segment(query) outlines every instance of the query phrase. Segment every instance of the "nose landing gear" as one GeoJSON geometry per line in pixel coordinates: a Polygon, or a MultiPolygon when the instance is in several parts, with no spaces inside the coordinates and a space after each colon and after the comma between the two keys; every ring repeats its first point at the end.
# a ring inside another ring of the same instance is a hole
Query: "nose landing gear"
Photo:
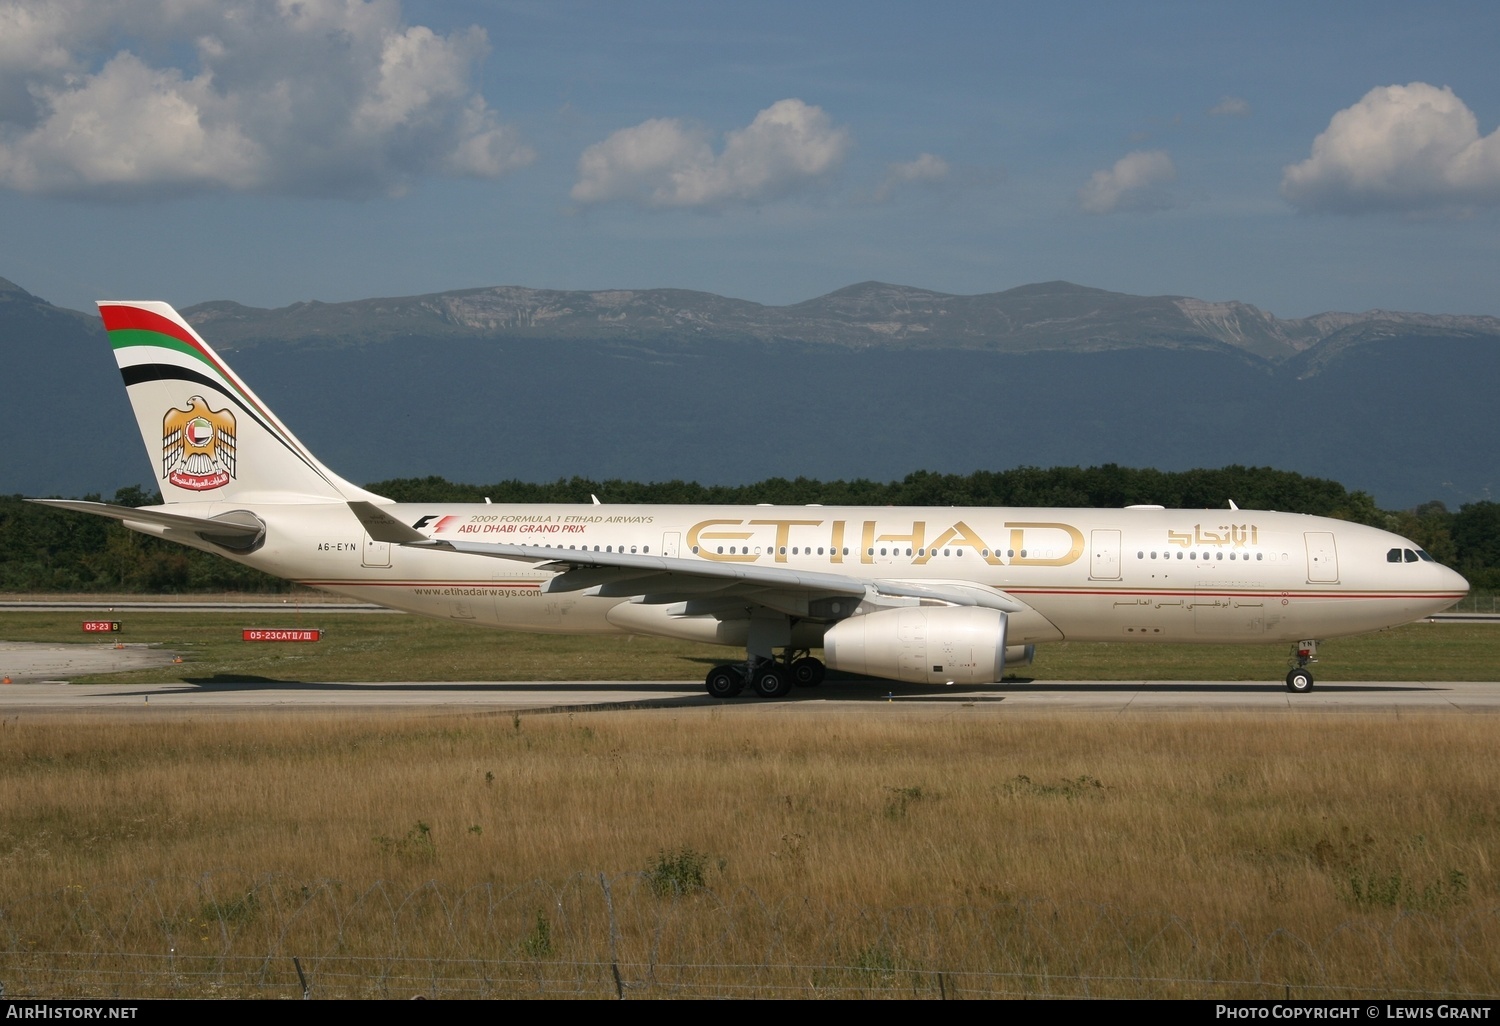
{"type": "Polygon", "coordinates": [[[1288,691],[1295,693],[1308,693],[1314,689],[1314,677],[1307,667],[1310,663],[1316,662],[1317,641],[1313,640],[1305,640],[1297,643],[1293,650],[1292,661],[1293,666],[1286,676],[1286,686],[1288,691]]]}

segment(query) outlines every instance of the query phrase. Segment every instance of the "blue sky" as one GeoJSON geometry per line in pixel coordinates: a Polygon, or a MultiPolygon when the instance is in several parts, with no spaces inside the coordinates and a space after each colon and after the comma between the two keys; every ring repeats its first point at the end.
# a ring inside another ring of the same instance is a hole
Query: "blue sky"
{"type": "Polygon", "coordinates": [[[967,295],[1057,278],[1122,292],[1246,300],[1282,317],[1371,308],[1499,315],[1500,8],[1492,4],[910,3],[247,3],[236,0],[0,0],[0,275],[57,304],[84,309],[96,298],[160,298],[184,305],[222,297],[266,307],[504,284],[573,289],[679,287],[784,305],[870,278],[967,295]]]}

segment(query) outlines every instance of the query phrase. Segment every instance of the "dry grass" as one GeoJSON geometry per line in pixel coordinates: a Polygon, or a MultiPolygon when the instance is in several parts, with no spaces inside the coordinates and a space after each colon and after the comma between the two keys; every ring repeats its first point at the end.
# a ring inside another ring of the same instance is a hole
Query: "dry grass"
{"type": "Polygon", "coordinates": [[[1310,996],[1355,993],[1495,994],[1500,990],[1499,791],[1494,772],[1494,721],[1478,715],[1206,714],[1119,719],[1098,715],[1018,714],[995,708],[834,712],[750,705],[706,710],[537,715],[247,714],[232,719],[14,718],[0,727],[0,878],[6,958],[43,951],[162,949],[164,938],[221,969],[237,957],[433,959],[502,958],[542,967],[628,963],[760,966],[756,994],[777,992],[765,966],[782,964],[804,992],[905,989],[936,972],[989,974],[984,992],[1280,996],[1285,986],[1310,996]],[[371,918],[370,887],[404,907],[371,918]]]}

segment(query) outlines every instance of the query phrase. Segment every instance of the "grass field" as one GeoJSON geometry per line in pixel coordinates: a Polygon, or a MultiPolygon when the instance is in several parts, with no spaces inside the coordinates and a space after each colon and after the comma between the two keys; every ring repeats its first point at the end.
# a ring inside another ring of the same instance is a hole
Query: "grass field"
{"type": "MultiPolygon", "coordinates": [[[[1492,717],[1432,712],[1166,713],[1148,718],[1010,710],[1003,706],[799,712],[796,704],[745,703],[734,708],[540,714],[195,712],[150,720],[123,713],[0,716],[0,960],[8,995],[297,996],[296,955],[316,996],[813,996],[1492,997],[1500,995],[1500,800],[1492,717]]],[[[235,615],[123,612],[123,643],[160,643],[185,654],[184,664],[105,680],[307,680],[695,679],[728,651],[643,638],[580,639],[490,632],[407,616],[275,613],[235,615]],[[319,644],[243,644],[241,627],[322,626],[319,644]]],[[[1500,666],[1500,629],[1489,625],[1422,624],[1324,645],[1320,680],[1491,680],[1500,666]]],[[[1039,648],[1035,679],[1278,679],[1283,647],[1061,645],[1039,648]]],[[[4,640],[84,641],[76,615],[3,612],[4,640]]]]}
{"type": "Polygon", "coordinates": [[[761,705],[733,716],[720,709],[532,715],[298,714],[136,721],[127,716],[9,718],[0,728],[0,957],[10,998],[32,993],[296,995],[291,956],[299,957],[318,995],[614,996],[618,984],[649,995],[1375,997],[1500,995],[1500,806],[1492,718],[1451,714],[1195,714],[1127,719],[1085,714],[1002,714],[997,707],[799,715],[791,706],[761,705]]]}
{"type": "MultiPolygon", "coordinates": [[[[732,649],[644,637],[569,637],[486,630],[413,616],[292,611],[221,614],[128,611],[110,616],[122,622],[122,632],[107,639],[129,644],[151,643],[182,654],[183,663],[161,669],[78,679],[84,682],[258,681],[637,680],[700,680],[711,666],[736,657],[732,649]],[[244,643],[240,636],[242,628],[320,627],[325,639],[316,643],[244,643]]],[[[1483,681],[1500,679],[1500,625],[1419,623],[1359,637],[1333,640],[1320,646],[1319,680],[1483,681]]],[[[1287,645],[1146,645],[1063,642],[1039,647],[1035,664],[1010,670],[1011,675],[1040,680],[1277,680],[1286,672],[1287,645]]],[[[80,632],[81,614],[0,611],[0,640],[99,643],[103,639],[80,632]]]]}

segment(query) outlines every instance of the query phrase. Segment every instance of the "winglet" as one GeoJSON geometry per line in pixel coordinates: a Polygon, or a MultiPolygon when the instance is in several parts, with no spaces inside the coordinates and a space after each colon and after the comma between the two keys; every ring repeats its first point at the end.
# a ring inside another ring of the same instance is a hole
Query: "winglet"
{"type": "Polygon", "coordinates": [[[397,520],[379,506],[366,501],[349,501],[348,506],[374,541],[401,544],[425,543],[431,540],[416,530],[397,520]]]}

